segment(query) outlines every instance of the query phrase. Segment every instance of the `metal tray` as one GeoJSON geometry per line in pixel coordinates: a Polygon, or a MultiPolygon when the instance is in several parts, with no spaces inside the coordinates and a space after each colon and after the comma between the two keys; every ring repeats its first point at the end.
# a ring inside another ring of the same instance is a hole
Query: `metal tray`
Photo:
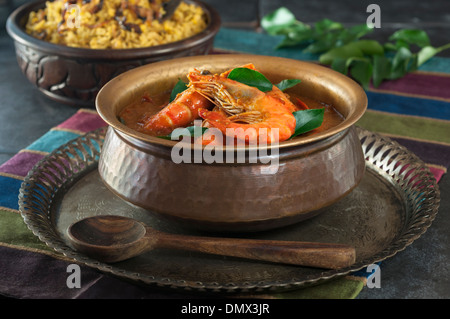
{"type": "Polygon", "coordinates": [[[138,257],[115,264],[106,264],[84,256],[71,248],[66,235],[67,228],[75,221],[95,214],[113,214],[131,216],[162,230],[180,233],[197,235],[202,233],[156,217],[147,211],[126,203],[108,191],[101,181],[97,172],[97,163],[104,136],[105,129],[94,131],[69,142],[48,155],[33,168],[23,182],[19,198],[20,211],[28,227],[46,244],[68,257],[104,272],[141,284],[182,290],[230,293],[284,291],[319,283],[356,271],[392,256],[406,247],[426,231],[437,214],[440,194],[436,181],[423,162],[405,148],[386,137],[358,128],[358,132],[366,158],[366,172],[360,185],[349,195],[314,218],[293,225],[270,231],[229,235],[237,237],[284,240],[298,240],[348,243],[356,246],[357,262],[350,267],[338,270],[327,270],[259,262],[234,258],[171,250],[155,250],[138,257]]]}

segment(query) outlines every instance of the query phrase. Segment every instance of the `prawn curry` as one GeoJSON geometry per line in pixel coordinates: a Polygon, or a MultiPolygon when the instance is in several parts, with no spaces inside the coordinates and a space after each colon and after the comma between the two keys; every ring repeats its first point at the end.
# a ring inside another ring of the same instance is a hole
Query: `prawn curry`
{"type": "Polygon", "coordinates": [[[250,63],[218,74],[213,74],[206,70],[195,69],[187,74],[188,83],[179,81],[171,92],[162,92],[156,96],[143,95],[141,100],[128,105],[119,114],[120,122],[137,131],[153,136],[171,139],[177,139],[172,133],[178,128],[188,128],[193,141],[200,138],[202,144],[224,145],[231,137],[235,142],[242,142],[248,144],[268,144],[285,141],[301,134],[314,134],[328,129],[341,123],[344,119],[334,107],[307,97],[283,92],[289,88],[299,84],[301,80],[287,79],[274,85],[250,63]],[[217,138],[218,134],[210,134],[215,131],[221,133],[222,139],[217,138]],[[201,132],[200,137],[193,134],[197,131],[201,132]],[[201,126],[200,130],[191,128],[201,126]]]}

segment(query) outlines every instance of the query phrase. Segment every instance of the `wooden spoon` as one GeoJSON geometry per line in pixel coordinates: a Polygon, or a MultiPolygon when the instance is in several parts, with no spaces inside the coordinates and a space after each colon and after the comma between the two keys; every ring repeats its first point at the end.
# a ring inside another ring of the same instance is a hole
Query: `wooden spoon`
{"type": "Polygon", "coordinates": [[[133,219],[125,217],[108,215],[101,215],[86,218],[71,225],[68,230],[69,238],[75,249],[100,261],[112,263],[125,260],[156,248],[180,249],[218,255],[229,256],[280,263],[330,269],[336,269],[349,266],[355,262],[355,248],[343,244],[285,241],[225,238],[178,235],[160,232],[133,219]]]}

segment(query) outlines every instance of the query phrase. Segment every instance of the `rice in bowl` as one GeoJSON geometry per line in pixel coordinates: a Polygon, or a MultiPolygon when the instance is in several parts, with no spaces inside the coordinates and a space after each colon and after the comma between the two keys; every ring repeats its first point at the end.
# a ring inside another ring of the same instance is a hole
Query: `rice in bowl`
{"type": "Polygon", "coordinates": [[[171,18],[164,21],[159,21],[164,13],[163,0],[56,0],[51,2],[46,2],[46,7],[30,13],[26,26],[26,32],[34,37],[56,44],[74,47],[97,49],[126,49],[156,46],[182,40],[199,33],[205,29],[207,25],[205,14],[201,7],[189,3],[181,2],[171,18]]]}

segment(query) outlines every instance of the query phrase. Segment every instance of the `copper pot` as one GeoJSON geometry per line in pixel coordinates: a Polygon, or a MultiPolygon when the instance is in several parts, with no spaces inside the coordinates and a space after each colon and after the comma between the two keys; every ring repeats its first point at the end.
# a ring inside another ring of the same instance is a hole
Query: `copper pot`
{"type": "Polygon", "coordinates": [[[353,190],[361,180],[365,169],[365,163],[361,146],[353,125],[363,114],[367,106],[367,98],[364,91],[356,82],[341,74],[315,64],[282,58],[251,55],[210,55],[169,60],[137,68],[120,75],[105,85],[99,93],[96,102],[98,112],[110,126],[107,133],[99,162],[99,173],[105,184],[115,193],[129,203],[142,207],[157,215],[169,218],[197,228],[216,231],[246,231],[265,230],[290,224],[312,217],[353,190]],[[117,116],[121,109],[147,92],[151,94],[172,88],[176,81],[194,68],[206,68],[213,72],[217,72],[251,62],[274,83],[289,78],[301,79],[303,83],[290,90],[299,90],[300,95],[314,97],[323,102],[331,104],[346,118],[342,123],[318,134],[302,136],[262,149],[251,147],[217,149],[223,152],[223,158],[231,155],[234,160],[210,162],[201,157],[198,163],[194,162],[196,152],[205,150],[189,144],[192,162],[174,163],[172,151],[180,142],[156,138],[134,131],[121,123],[117,116]],[[245,157],[243,164],[237,161],[245,157]]]}

